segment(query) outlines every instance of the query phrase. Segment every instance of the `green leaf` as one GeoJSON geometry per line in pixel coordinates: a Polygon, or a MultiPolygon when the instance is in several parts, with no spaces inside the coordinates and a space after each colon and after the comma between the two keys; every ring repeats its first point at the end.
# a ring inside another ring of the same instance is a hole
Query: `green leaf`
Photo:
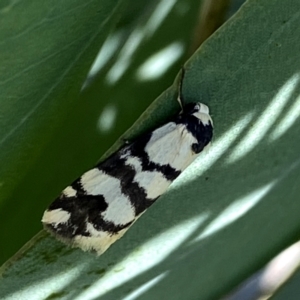
{"type": "Polygon", "coordinates": [[[300,271],[298,267],[298,270],[284,283],[282,287],[280,287],[278,291],[274,293],[274,295],[270,298],[273,300],[295,299],[297,299],[299,295],[300,290],[299,289],[300,271]]]}
{"type": "MultiPolygon", "coordinates": [[[[0,285],[0,294],[2,299],[42,299],[46,298],[83,299],[162,299],[214,299],[224,295],[252,273],[259,269],[277,253],[299,237],[299,157],[299,101],[300,5],[299,1],[293,0],[281,1],[249,0],[238,13],[210,38],[186,64],[186,76],[184,80],[183,93],[186,101],[201,101],[209,105],[215,126],[215,138],[208,153],[203,153],[195,163],[176,181],[172,187],[133,227],[125,236],[100,257],[67,248],[52,238],[41,234],[30,242],[15,258],[2,267],[2,279],[0,285]]],[[[126,137],[133,137],[167,119],[176,109],[176,84],[157,99],[126,134],[126,137]]],[[[78,131],[67,141],[75,144],[78,131]]],[[[47,202],[53,196],[46,194],[47,202]]],[[[53,178],[57,177],[57,173],[53,171],[53,178]]],[[[70,173],[65,179],[71,179],[70,173]]]]}

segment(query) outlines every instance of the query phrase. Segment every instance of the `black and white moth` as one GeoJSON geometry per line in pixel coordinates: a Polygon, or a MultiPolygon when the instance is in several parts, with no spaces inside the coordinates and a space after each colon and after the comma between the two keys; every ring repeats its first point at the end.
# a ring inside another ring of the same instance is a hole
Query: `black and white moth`
{"type": "Polygon", "coordinates": [[[149,133],[143,135],[133,142],[124,146],[104,161],[85,173],[62,191],[61,195],[54,201],[44,213],[42,220],[44,228],[60,240],[74,247],[78,247],[85,251],[96,251],[98,255],[102,254],[110,245],[123,236],[133,223],[167,190],[170,185],[195,159],[200,152],[210,143],[213,133],[213,126],[208,107],[201,103],[190,103],[183,106],[181,113],[175,117],[171,121],[149,133]]]}

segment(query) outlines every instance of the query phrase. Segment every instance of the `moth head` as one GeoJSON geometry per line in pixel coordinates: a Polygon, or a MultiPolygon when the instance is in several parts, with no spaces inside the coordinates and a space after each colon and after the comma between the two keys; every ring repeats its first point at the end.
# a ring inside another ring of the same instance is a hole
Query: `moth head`
{"type": "Polygon", "coordinates": [[[208,106],[202,103],[198,102],[199,103],[189,103],[184,106],[183,110],[183,114],[193,115],[195,117],[200,120],[203,124],[204,125],[213,125],[212,119],[211,118],[209,114],[209,110],[208,106]]]}

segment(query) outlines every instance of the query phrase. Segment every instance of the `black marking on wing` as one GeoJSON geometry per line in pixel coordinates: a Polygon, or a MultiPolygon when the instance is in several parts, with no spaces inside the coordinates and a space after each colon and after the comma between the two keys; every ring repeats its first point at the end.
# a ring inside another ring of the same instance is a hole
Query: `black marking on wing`
{"type": "Polygon", "coordinates": [[[71,186],[76,192],[76,195],[81,195],[85,194],[85,192],[82,186],[81,181],[81,177],[80,177],[72,183],[71,186]]]}
{"type": "MultiPolygon", "coordinates": [[[[142,139],[137,140],[130,148],[130,152],[132,156],[135,156],[139,158],[142,164],[142,170],[145,171],[156,171],[162,173],[165,178],[170,181],[173,181],[180,175],[181,171],[176,169],[172,167],[168,164],[163,165],[153,162],[149,159],[148,153],[145,150],[146,146],[150,139],[152,135],[152,133],[150,133],[142,139]]],[[[179,144],[178,147],[180,146],[179,144]]]]}
{"type": "Polygon", "coordinates": [[[112,222],[104,221],[102,217],[101,218],[101,213],[107,209],[108,205],[102,195],[80,195],[76,197],[67,197],[63,194],[50,205],[48,210],[54,210],[59,208],[70,213],[70,218],[67,223],[51,224],[44,224],[52,232],[60,234],[62,237],[70,239],[74,238],[76,235],[91,236],[87,229],[87,222],[91,222],[97,231],[104,231],[108,232],[112,234],[117,233],[121,230],[130,226],[133,223],[131,222],[121,225],[116,225],[112,222]]]}
{"type": "Polygon", "coordinates": [[[128,197],[135,211],[135,215],[138,216],[144,211],[151,205],[153,204],[156,199],[151,199],[147,198],[147,195],[144,188],[140,187],[137,182],[134,182],[134,178],[136,174],[136,172],[133,167],[125,164],[127,158],[120,158],[121,152],[117,152],[114,156],[108,159],[102,163],[98,165],[99,170],[103,171],[108,175],[116,178],[120,180],[121,188],[122,193],[128,197]]]}
{"type": "Polygon", "coordinates": [[[160,172],[167,180],[172,181],[180,175],[181,171],[175,169],[168,164],[166,165],[162,165],[155,163],[150,160],[145,148],[153,133],[150,133],[143,136],[133,143],[126,146],[111,156],[106,160],[97,166],[100,170],[111,176],[120,179],[121,185],[122,193],[129,198],[135,210],[135,215],[138,216],[156,201],[158,197],[154,199],[147,198],[147,195],[143,187],[139,186],[138,182],[133,181],[136,174],[135,169],[131,166],[126,164],[126,158],[135,157],[141,161],[142,171],[155,172],[160,172]]]}

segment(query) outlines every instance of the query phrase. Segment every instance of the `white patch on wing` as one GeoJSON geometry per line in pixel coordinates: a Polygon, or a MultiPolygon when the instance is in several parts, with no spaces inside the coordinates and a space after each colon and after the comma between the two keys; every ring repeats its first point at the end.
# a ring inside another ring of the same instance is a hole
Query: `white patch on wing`
{"type": "Polygon", "coordinates": [[[138,173],[142,172],[142,165],[140,159],[137,157],[130,156],[126,158],[126,160],[125,164],[133,167],[136,172],[138,173]]]}
{"type": "Polygon", "coordinates": [[[95,180],[95,177],[97,181],[99,176],[100,175],[104,173],[97,168],[93,168],[95,169],[92,169],[83,174],[80,179],[82,186],[83,184],[83,189],[85,185],[87,185],[95,180]]]}
{"type": "Polygon", "coordinates": [[[112,244],[117,240],[123,236],[124,234],[128,229],[128,228],[121,230],[117,233],[115,234],[111,234],[103,231],[99,231],[95,229],[91,223],[87,223],[87,230],[91,235],[90,237],[79,235],[75,237],[74,242],[74,246],[79,246],[82,250],[87,251],[94,250],[96,251],[98,255],[100,255],[107,250],[110,246],[112,244]]]}
{"type": "Polygon", "coordinates": [[[62,193],[67,197],[75,197],[77,192],[76,192],[75,188],[74,190],[71,186],[68,186],[68,187],[64,189],[62,193]]]}
{"type": "Polygon", "coordinates": [[[153,171],[154,172],[146,171],[144,172],[137,173],[135,177],[134,176],[134,181],[138,183],[140,187],[144,188],[145,191],[147,195],[147,198],[152,199],[154,199],[163,194],[168,188],[172,182],[167,180],[163,175],[162,173],[153,171]]]}
{"type": "Polygon", "coordinates": [[[161,165],[169,164],[169,165],[177,170],[183,171],[196,157],[191,147],[193,143],[197,143],[197,140],[193,136],[186,128],[183,124],[178,125],[172,122],[171,122],[153,131],[150,141],[146,144],[145,150],[149,156],[149,159],[154,162],[161,165]]]}
{"type": "Polygon", "coordinates": [[[42,220],[43,223],[51,224],[55,227],[57,227],[57,225],[61,223],[65,223],[69,220],[70,216],[70,213],[60,208],[58,209],[50,210],[46,210],[44,213],[42,220]]]}
{"type": "Polygon", "coordinates": [[[134,208],[133,208],[129,198],[122,193],[120,180],[114,177],[108,175],[96,168],[87,172],[81,177],[81,181],[82,187],[88,195],[103,195],[108,206],[107,208],[101,215],[104,221],[112,222],[116,225],[123,225],[133,221],[135,217],[134,208]]]}

